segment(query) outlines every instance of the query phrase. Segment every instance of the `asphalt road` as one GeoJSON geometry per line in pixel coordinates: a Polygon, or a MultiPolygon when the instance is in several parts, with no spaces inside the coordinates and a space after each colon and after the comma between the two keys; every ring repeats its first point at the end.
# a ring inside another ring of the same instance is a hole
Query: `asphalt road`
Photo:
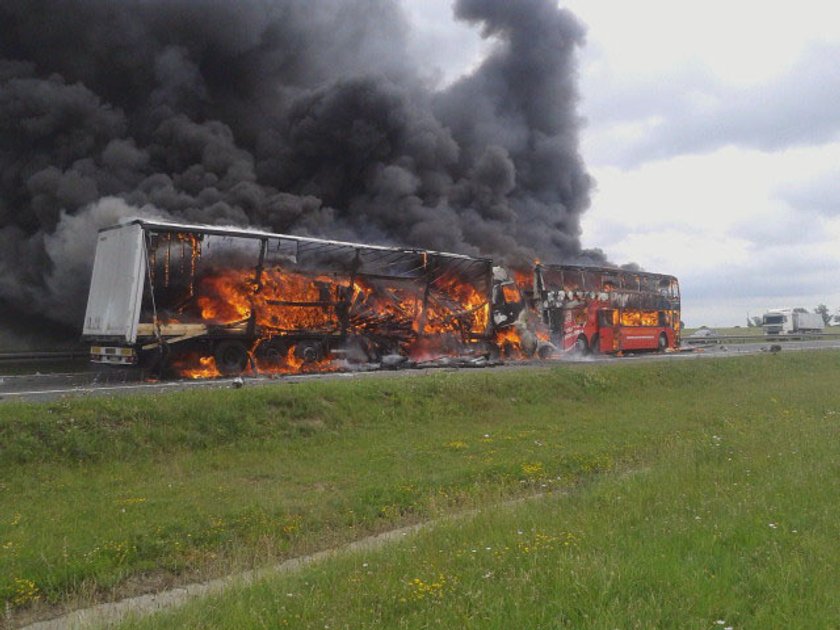
{"type": "MultiPolygon", "coordinates": [[[[320,379],[396,378],[416,376],[436,372],[464,369],[450,366],[413,369],[323,373],[275,376],[247,376],[240,379],[226,378],[203,380],[181,380],[150,382],[141,381],[139,372],[128,369],[97,369],[77,363],[70,371],[57,371],[41,366],[0,366],[0,403],[20,401],[48,401],[69,397],[135,394],[156,394],[187,389],[266,386],[320,379]]],[[[588,363],[631,363],[641,361],[687,361],[707,358],[740,356],[770,351],[771,343],[763,342],[684,347],[683,351],[663,354],[653,353],[629,354],[621,357],[607,356],[565,357],[561,359],[546,361],[513,362],[497,366],[471,369],[490,369],[495,370],[526,369],[560,364],[569,365],[588,363]]],[[[804,341],[787,340],[778,344],[783,352],[840,349],[840,338],[804,341]]]]}

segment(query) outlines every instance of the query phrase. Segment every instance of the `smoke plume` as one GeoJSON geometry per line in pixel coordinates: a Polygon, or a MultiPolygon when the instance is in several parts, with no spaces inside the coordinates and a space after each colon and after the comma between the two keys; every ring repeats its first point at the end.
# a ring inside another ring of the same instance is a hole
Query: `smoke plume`
{"type": "Polygon", "coordinates": [[[496,43],[492,53],[474,71],[442,90],[430,87],[403,45],[409,25],[395,0],[3,0],[0,13],[0,300],[74,325],[81,321],[97,229],[128,215],[162,216],[190,222],[258,226],[275,231],[478,254],[514,263],[539,257],[553,262],[597,258],[601,253],[580,251],[580,217],[588,206],[591,181],[579,156],[575,52],[585,36],[581,24],[552,0],[455,0],[455,18],[472,23],[496,43]]]}

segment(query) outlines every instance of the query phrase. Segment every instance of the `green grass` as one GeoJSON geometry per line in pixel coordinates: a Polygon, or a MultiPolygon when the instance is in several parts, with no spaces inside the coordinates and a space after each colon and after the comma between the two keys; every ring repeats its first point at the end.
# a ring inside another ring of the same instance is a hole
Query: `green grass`
{"type": "MultiPolygon", "coordinates": [[[[573,488],[573,495],[490,512],[466,525],[446,526],[415,539],[418,550],[382,551],[375,562],[392,567],[369,581],[359,559],[337,561],[239,594],[221,607],[250,617],[226,617],[215,603],[188,609],[175,625],[259,625],[259,615],[284,615],[294,627],[323,627],[327,618],[356,627],[379,618],[386,627],[404,619],[410,628],[432,624],[439,606],[444,619],[477,627],[505,627],[504,620],[522,620],[520,627],[551,627],[559,617],[522,617],[578,608],[582,614],[598,601],[615,615],[631,604],[639,613],[613,625],[634,628],[628,619],[659,619],[650,626],[667,627],[671,616],[685,613],[692,581],[670,579],[690,563],[699,540],[688,527],[711,526],[709,507],[719,506],[728,526],[743,519],[790,524],[785,514],[801,513],[803,557],[764,547],[764,537],[735,536],[719,550],[720,572],[742,578],[773,552],[778,560],[743,587],[758,598],[757,580],[775,588],[781,571],[796,579],[804,568],[819,568],[812,555],[838,565],[837,551],[821,545],[837,518],[837,489],[808,485],[821,475],[838,474],[836,461],[825,460],[838,428],[840,353],[821,352],[686,362],[439,374],[401,378],[372,378],[134,398],[63,401],[49,405],[0,405],[0,597],[17,606],[114,596],[150,581],[187,580],[228,572],[335,545],[396,526],[533,493],[573,488]],[[483,542],[501,553],[486,579],[462,572],[483,542]],[[538,595],[563,590],[551,607],[518,605],[506,592],[538,595]],[[742,497],[712,475],[716,470],[739,471],[742,497]],[[778,478],[760,475],[766,455],[782,453],[778,478]],[[318,597],[267,602],[260,593],[319,593],[318,597]],[[552,573],[567,557],[579,588],[568,590],[572,573],[552,573]],[[484,602],[490,617],[469,616],[474,597],[484,602]],[[776,511],[766,515],[752,505],[767,494],[776,511]],[[788,488],[789,459],[799,463],[800,479],[788,488]],[[548,555],[548,562],[518,546],[519,542],[548,555]],[[746,548],[747,565],[736,545],[743,539],[755,546],[746,548]],[[800,455],[792,457],[780,446],[787,440],[800,455]],[[673,581],[674,592],[662,600],[658,593],[673,581]],[[377,591],[395,606],[373,602],[377,591]],[[493,581],[500,574],[520,578],[493,581]]],[[[790,581],[813,604],[831,583],[824,570],[813,583],[790,581]]]]}
{"type": "Polygon", "coordinates": [[[789,400],[777,400],[771,407],[716,419],[705,432],[678,437],[652,466],[627,474],[606,476],[577,489],[574,493],[487,511],[458,523],[446,523],[389,548],[349,555],[291,575],[267,579],[251,587],[237,587],[220,596],[193,602],[175,613],[156,616],[125,627],[234,628],[257,627],[330,628],[697,628],[833,628],[840,620],[837,524],[840,466],[836,453],[839,409],[823,409],[789,400]]]}

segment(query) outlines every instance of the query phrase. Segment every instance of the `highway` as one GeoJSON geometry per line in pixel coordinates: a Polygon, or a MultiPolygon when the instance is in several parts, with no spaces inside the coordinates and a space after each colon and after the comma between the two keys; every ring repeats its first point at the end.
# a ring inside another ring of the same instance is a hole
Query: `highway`
{"type": "MultiPolygon", "coordinates": [[[[247,375],[240,378],[223,378],[199,380],[143,381],[140,371],[123,368],[104,368],[91,366],[82,359],[67,360],[67,358],[14,361],[6,354],[6,360],[0,363],[0,404],[21,401],[47,401],[70,397],[136,394],[161,394],[166,392],[191,389],[265,386],[319,379],[374,378],[409,377],[436,372],[468,369],[454,364],[433,364],[410,369],[393,370],[343,371],[313,374],[277,375],[247,375]]],[[[740,356],[769,352],[776,346],[783,352],[840,349],[840,338],[833,337],[799,340],[767,341],[763,339],[747,342],[729,343],[729,339],[719,339],[703,345],[685,345],[679,352],[629,354],[621,357],[600,355],[574,356],[567,355],[556,360],[510,362],[476,369],[506,370],[592,363],[631,363],[641,361],[681,361],[740,356]]]]}

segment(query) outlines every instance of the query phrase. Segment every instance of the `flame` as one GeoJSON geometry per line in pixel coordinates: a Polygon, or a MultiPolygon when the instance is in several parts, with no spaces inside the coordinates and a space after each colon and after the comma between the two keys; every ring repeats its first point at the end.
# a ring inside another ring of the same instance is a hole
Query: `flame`
{"type": "Polygon", "coordinates": [[[502,286],[502,291],[504,296],[505,302],[510,303],[515,303],[521,301],[521,296],[516,284],[506,284],[502,286]]]}
{"type": "Polygon", "coordinates": [[[322,358],[318,360],[309,361],[297,355],[295,346],[290,346],[279,361],[275,361],[262,357],[257,356],[256,361],[257,373],[284,374],[327,372],[334,371],[337,369],[329,358],[322,358]]]}
{"type": "Polygon", "coordinates": [[[174,366],[183,378],[198,379],[215,378],[222,375],[217,368],[214,357],[210,356],[198,357],[198,366],[192,367],[182,367],[174,366]]]}
{"type": "Polygon", "coordinates": [[[659,315],[658,311],[652,310],[624,309],[621,314],[620,323],[624,326],[659,326],[659,315]]]}
{"type": "Polygon", "coordinates": [[[518,330],[514,327],[511,327],[499,330],[495,334],[496,343],[502,355],[514,359],[524,359],[525,357],[522,347],[522,341],[518,330]]]}
{"type": "MultiPolygon", "coordinates": [[[[263,270],[257,281],[254,269],[227,269],[206,275],[197,284],[194,316],[210,326],[253,325],[259,337],[250,350],[260,372],[280,373],[335,370],[329,357],[305,360],[299,355],[294,344],[301,334],[335,338],[343,334],[365,337],[388,346],[388,352],[397,352],[413,358],[461,354],[465,343],[487,334],[490,321],[490,306],[487,297],[470,284],[453,275],[437,278],[426,288],[415,281],[385,280],[360,277],[352,281],[327,274],[311,275],[274,267],[263,270]],[[274,339],[277,343],[272,348],[270,361],[260,356],[260,348],[274,339]]],[[[178,369],[187,378],[217,376],[219,371],[210,357],[203,357],[200,365],[193,363],[178,369]]]]}

